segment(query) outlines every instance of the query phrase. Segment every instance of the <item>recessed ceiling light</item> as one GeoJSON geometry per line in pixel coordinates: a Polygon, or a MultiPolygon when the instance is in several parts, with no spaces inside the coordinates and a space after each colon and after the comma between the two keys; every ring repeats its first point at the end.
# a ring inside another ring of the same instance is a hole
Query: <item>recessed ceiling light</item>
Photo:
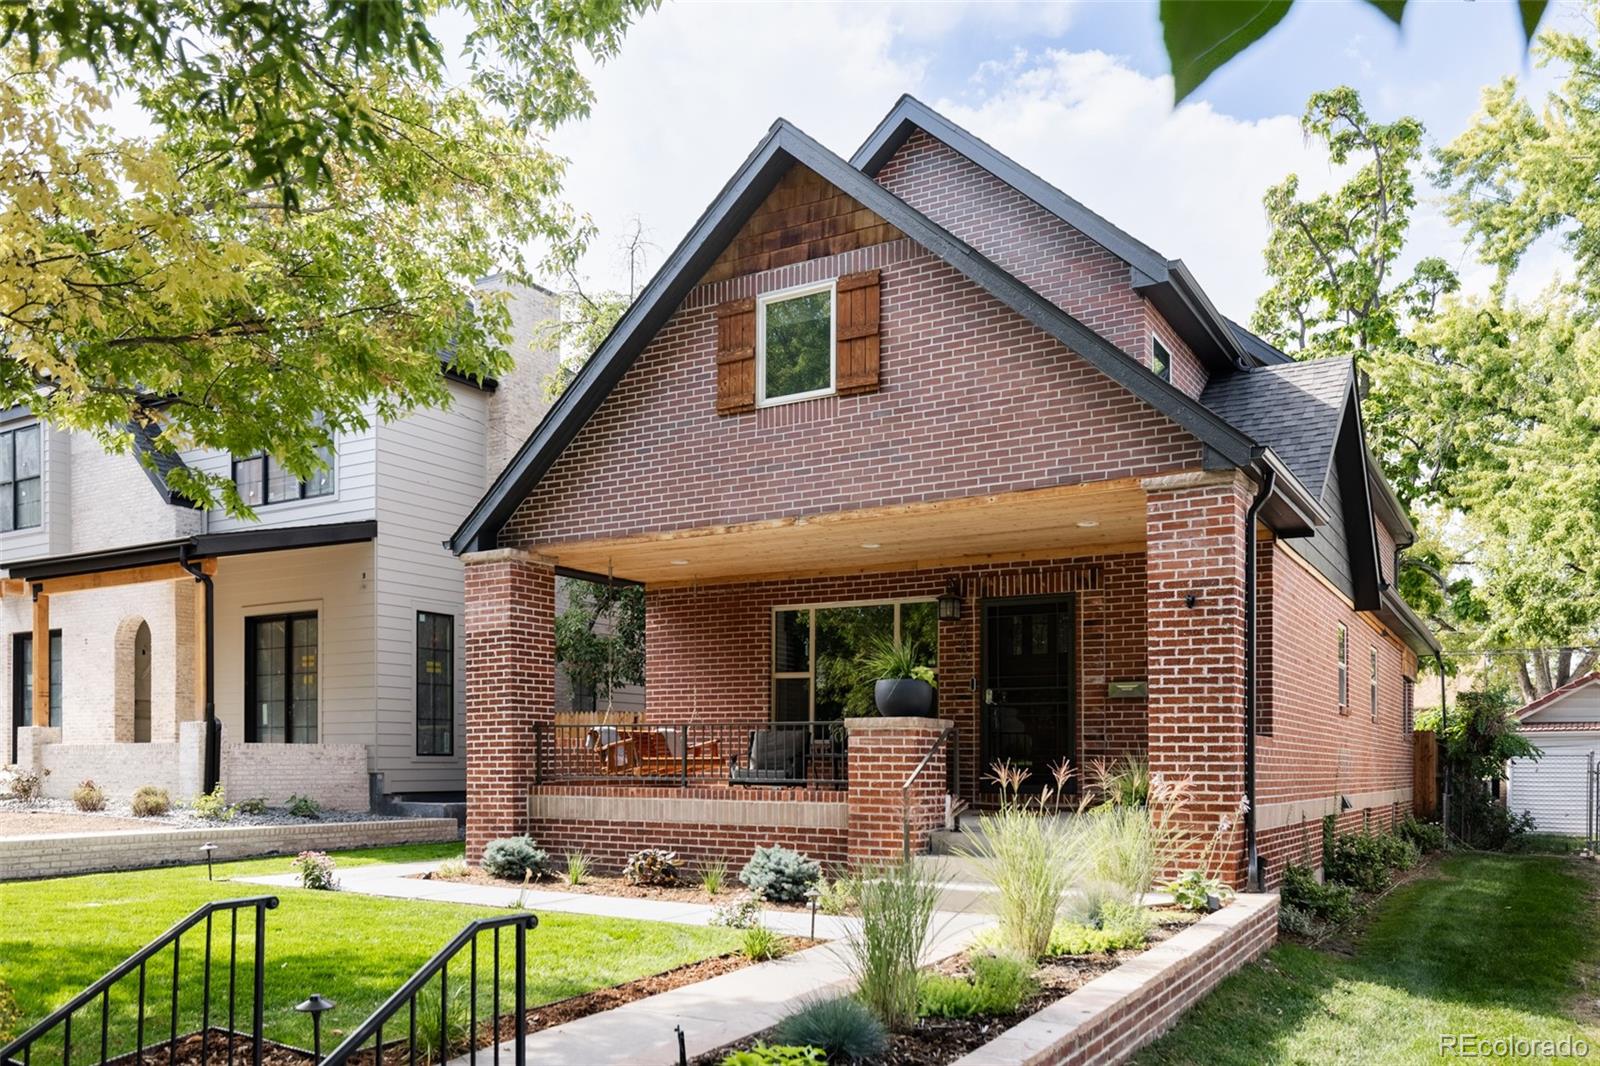
{"type": "Polygon", "coordinates": [[[1077,520],[1076,525],[1080,528],[1085,528],[1085,529],[1097,527],[1100,523],[1096,520],[1086,520],[1077,520]]]}
{"type": "Polygon", "coordinates": [[[689,561],[685,559],[671,559],[669,564],[676,566],[684,566],[688,565],[689,561]]]}
{"type": "Polygon", "coordinates": [[[866,542],[861,545],[862,549],[875,550],[880,548],[881,544],[874,542],[866,542]]]}

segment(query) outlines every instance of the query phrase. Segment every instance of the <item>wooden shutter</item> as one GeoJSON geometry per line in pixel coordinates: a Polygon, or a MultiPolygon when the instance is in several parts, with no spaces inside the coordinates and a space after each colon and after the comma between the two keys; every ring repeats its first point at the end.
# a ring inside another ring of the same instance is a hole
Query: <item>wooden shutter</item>
{"type": "Polygon", "coordinates": [[[717,412],[723,415],[750,411],[755,408],[756,375],[755,358],[755,300],[751,297],[725,303],[716,308],[717,330],[717,412]]]}
{"type": "Polygon", "coordinates": [[[837,283],[836,335],[837,393],[847,395],[876,391],[879,387],[880,327],[880,272],[875,269],[840,277],[837,283]]]}

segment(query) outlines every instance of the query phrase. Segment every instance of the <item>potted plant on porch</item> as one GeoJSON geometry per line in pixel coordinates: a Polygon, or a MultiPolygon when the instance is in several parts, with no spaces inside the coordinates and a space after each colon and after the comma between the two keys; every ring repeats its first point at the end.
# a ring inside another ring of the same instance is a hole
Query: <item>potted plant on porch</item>
{"type": "Polygon", "coordinates": [[[874,680],[874,701],[879,714],[885,716],[932,716],[935,712],[935,671],[921,661],[920,649],[914,641],[880,639],[862,654],[861,663],[864,674],[874,680]]]}

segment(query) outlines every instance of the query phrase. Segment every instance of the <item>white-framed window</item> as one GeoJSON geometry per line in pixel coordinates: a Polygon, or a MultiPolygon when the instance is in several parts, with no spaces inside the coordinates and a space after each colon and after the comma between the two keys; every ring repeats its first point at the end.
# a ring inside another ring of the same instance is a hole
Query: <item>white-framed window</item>
{"type": "Polygon", "coordinates": [[[1158,338],[1151,336],[1152,352],[1151,370],[1159,377],[1170,383],[1172,374],[1172,362],[1171,355],[1158,338]]]}
{"type": "Polygon", "coordinates": [[[873,684],[856,669],[857,658],[877,640],[893,639],[915,644],[924,664],[937,668],[938,620],[937,601],[932,598],[780,606],[773,609],[772,648],[772,719],[781,722],[822,722],[871,712],[873,684]]]}
{"type": "Polygon", "coordinates": [[[1345,712],[1348,707],[1349,682],[1348,635],[1345,625],[1339,623],[1336,627],[1337,672],[1337,701],[1341,712],[1345,712]]]}
{"type": "Polygon", "coordinates": [[[1414,720],[1415,680],[1405,676],[1402,680],[1402,730],[1404,735],[1408,737],[1414,732],[1414,720]]]}
{"type": "Polygon", "coordinates": [[[756,399],[760,407],[833,394],[836,386],[836,282],[832,280],[759,295],[756,306],[756,399]]]}
{"type": "Polygon", "coordinates": [[[1373,646],[1370,650],[1370,667],[1369,702],[1370,718],[1375,723],[1378,719],[1378,710],[1379,702],[1378,669],[1379,657],[1377,647],[1373,646]]]}

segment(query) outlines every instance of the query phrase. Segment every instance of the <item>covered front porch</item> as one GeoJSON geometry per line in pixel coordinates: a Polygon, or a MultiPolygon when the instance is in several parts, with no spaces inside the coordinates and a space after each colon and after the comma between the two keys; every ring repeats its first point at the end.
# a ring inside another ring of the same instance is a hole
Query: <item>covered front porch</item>
{"type": "MultiPolygon", "coordinates": [[[[673,797],[693,796],[704,808],[680,819],[708,839],[736,824],[728,847],[804,838],[819,825],[785,825],[773,803],[825,822],[808,804],[836,803],[837,837],[827,846],[844,858],[899,851],[906,805],[914,806],[916,846],[959,804],[983,805],[996,798],[988,771],[1001,759],[1028,770],[1037,786],[1064,760],[1080,775],[1094,760],[1146,756],[1156,772],[1191,775],[1198,794],[1193,814],[1235,832],[1243,789],[1244,517],[1253,487],[1237,476],[1186,470],[1165,478],[1127,479],[756,522],[546,544],[468,556],[469,851],[494,836],[531,829],[543,847],[574,841],[592,853],[624,824],[659,827],[658,834],[689,842],[693,833],[668,833],[673,797]],[[578,720],[549,704],[554,642],[542,636],[557,571],[603,580],[635,580],[646,587],[646,709],[623,720],[578,720]],[[938,677],[936,720],[873,718],[870,685],[853,667],[865,645],[884,636],[915,643],[938,677]],[[847,841],[874,812],[883,842],[847,841]],[[616,808],[615,817],[594,817],[605,802],[616,808]]],[[[629,849],[654,845],[643,830],[629,849]]]]}

